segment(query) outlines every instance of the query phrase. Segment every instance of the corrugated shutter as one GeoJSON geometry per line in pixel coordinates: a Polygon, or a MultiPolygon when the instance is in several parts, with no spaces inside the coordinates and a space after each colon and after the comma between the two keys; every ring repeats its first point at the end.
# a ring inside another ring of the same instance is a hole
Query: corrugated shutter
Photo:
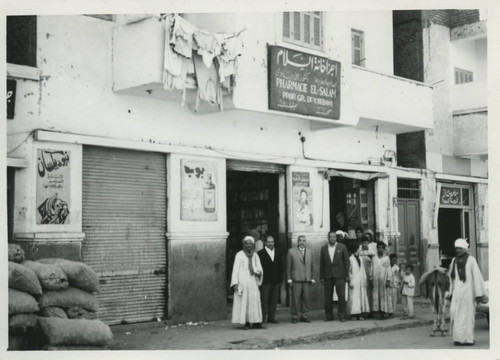
{"type": "Polygon", "coordinates": [[[166,300],[166,214],[167,208],[166,159],[164,154],[92,147],[83,147],[83,204],[82,209],[83,229],[85,236],[82,247],[82,260],[100,274],[101,292],[97,295],[100,309],[98,314],[99,318],[109,324],[128,322],[146,321],[165,316],[166,300]]]}
{"type": "Polygon", "coordinates": [[[232,160],[228,159],[226,163],[227,170],[238,171],[256,172],[271,173],[285,173],[285,166],[278,164],[265,163],[250,161],[232,160]]]}

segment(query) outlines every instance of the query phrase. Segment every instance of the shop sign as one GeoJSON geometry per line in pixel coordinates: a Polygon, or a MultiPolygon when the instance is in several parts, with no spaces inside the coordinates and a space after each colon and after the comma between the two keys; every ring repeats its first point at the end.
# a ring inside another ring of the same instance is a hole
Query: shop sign
{"type": "Polygon", "coordinates": [[[293,214],[294,231],[313,231],[313,206],[312,187],[310,187],[309,172],[292,172],[292,186],[293,214]]]}
{"type": "Polygon", "coordinates": [[[217,221],[217,191],[216,184],[217,164],[212,161],[206,161],[181,159],[181,220],[188,221],[217,221]]]}
{"type": "Polygon", "coordinates": [[[299,114],[337,120],[340,118],[340,87],[341,65],[338,61],[277,46],[269,46],[268,47],[269,109],[274,110],[299,114]]]}
{"type": "Polygon", "coordinates": [[[15,106],[16,92],[17,82],[14,80],[8,79],[7,82],[7,98],[6,96],[7,104],[7,119],[14,119],[15,111],[15,106]]]}
{"type": "Polygon", "coordinates": [[[36,222],[41,225],[50,224],[69,224],[69,218],[70,180],[70,151],[47,149],[38,149],[37,156],[37,182],[36,201],[37,211],[36,222]]]}

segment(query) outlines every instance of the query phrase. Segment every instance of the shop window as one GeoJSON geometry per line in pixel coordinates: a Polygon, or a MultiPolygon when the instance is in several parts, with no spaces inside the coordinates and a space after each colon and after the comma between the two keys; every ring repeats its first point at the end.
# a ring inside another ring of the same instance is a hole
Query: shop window
{"type": "Polygon", "coordinates": [[[313,49],[322,50],[322,38],[323,34],[322,29],[322,12],[283,12],[283,40],[287,42],[296,44],[313,49]]]}
{"type": "Polygon", "coordinates": [[[455,84],[461,84],[466,83],[473,82],[473,72],[466,70],[458,68],[454,68],[455,80],[455,84]]]}
{"type": "Polygon", "coordinates": [[[36,52],[37,42],[36,38],[37,34],[37,16],[7,16],[7,47],[6,51],[7,63],[36,67],[36,52]]]}
{"type": "Polygon", "coordinates": [[[364,33],[365,32],[353,29],[351,31],[352,54],[352,64],[363,67],[365,66],[365,62],[364,39],[364,33]]]}

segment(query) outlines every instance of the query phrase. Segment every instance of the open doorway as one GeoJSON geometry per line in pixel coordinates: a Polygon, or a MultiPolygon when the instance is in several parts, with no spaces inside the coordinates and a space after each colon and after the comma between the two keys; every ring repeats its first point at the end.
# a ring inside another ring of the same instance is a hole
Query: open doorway
{"type": "Polygon", "coordinates": [[[349,238],[356,239],[355,232],[356,228],[362,228],[363,231],[370,229],[374,232],[375,228],[374,193],[374,180],[367,181],[351,178],[332,176],[329,181],[330,193],[330,228],[332,231],[339,230],[345,231],[349,234],[349,238]]]}
{"type": "Polygon", "coordinates": [[[14,190],[15,190],[14,186],[15,182],[15,167],[7,167],[7,215],[8,241],[9,243],[13,241],[13,235],[14,213],[14,190]]]}
{"type": "Polygon", "coordinates": [[[286,253],[286,241],[281,241],[279,213],[280,189],[279,173],[268,173],[227,170],[227,230],[229,234],[226,249],[226,260],[227,296],[228,302],[232,302],[232,292],[229,286],[231,278],[232,269],[236,253],[242,249],[242,238],[252,231],[258,233],[262,241],[270,234],[275,240],[276,248],[282,255],[286,253]]]}
{"type": "Polygon", "coordinates": [[[458,238],[462,237],[461,226],[461,209],[441,208],[438,215],[438,225],[439,247],[439,251],[441,266],[448,268],[452,259],[455,255],[454,241],[458,238]]]}

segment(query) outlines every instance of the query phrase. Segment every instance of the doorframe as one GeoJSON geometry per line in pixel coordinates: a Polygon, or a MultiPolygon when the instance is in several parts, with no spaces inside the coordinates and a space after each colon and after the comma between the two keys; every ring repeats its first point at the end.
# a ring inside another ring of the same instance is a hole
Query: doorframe
{"type": "MultiPolygon", "coordinates": [[[[285,244],[287,249],[280,249],[282,254],[286,254],[289,246],[288,235],[289,223],[288,214],[287,179],[286,173],[287,165],[279,164],[230,159],[226,159],[226,175],[228,171],[250,172],[278,174],[278,235],[279,239],[274,239],[281,244],[285,244]]],[[[280,303],[288,306],[289,302],[289,297],[287,294],[286,286],[282,286],[280,293],[280,303]]],[[[283,275],[285,270],[286,257],[282,255],[283,267],[283,275]]]]}
{"type": "Polygon", "coordinates": [[[469,236],[471,236],[467,239],[469,242],[469,248],[471,252],[471,255],[477,258],[477,239],[475,219],[475,207],[476,199],[474,189],[474,184],[459,183],[452,183],[440,182],[441,185],[440,190],[444,186],[446,187],[460,189],[462,194],[462,189],[469,189],[469,204],[467,205],[459,204],[461,205],[441,204],[441,194],[439,194],[439,209],[444,208],[453,209],[457,209],[461,211],[460,216],[460,220],[461,236],[465,239],[465,227],[464,216],[465,212],[470,213],[469,220],[469,236]]]}

